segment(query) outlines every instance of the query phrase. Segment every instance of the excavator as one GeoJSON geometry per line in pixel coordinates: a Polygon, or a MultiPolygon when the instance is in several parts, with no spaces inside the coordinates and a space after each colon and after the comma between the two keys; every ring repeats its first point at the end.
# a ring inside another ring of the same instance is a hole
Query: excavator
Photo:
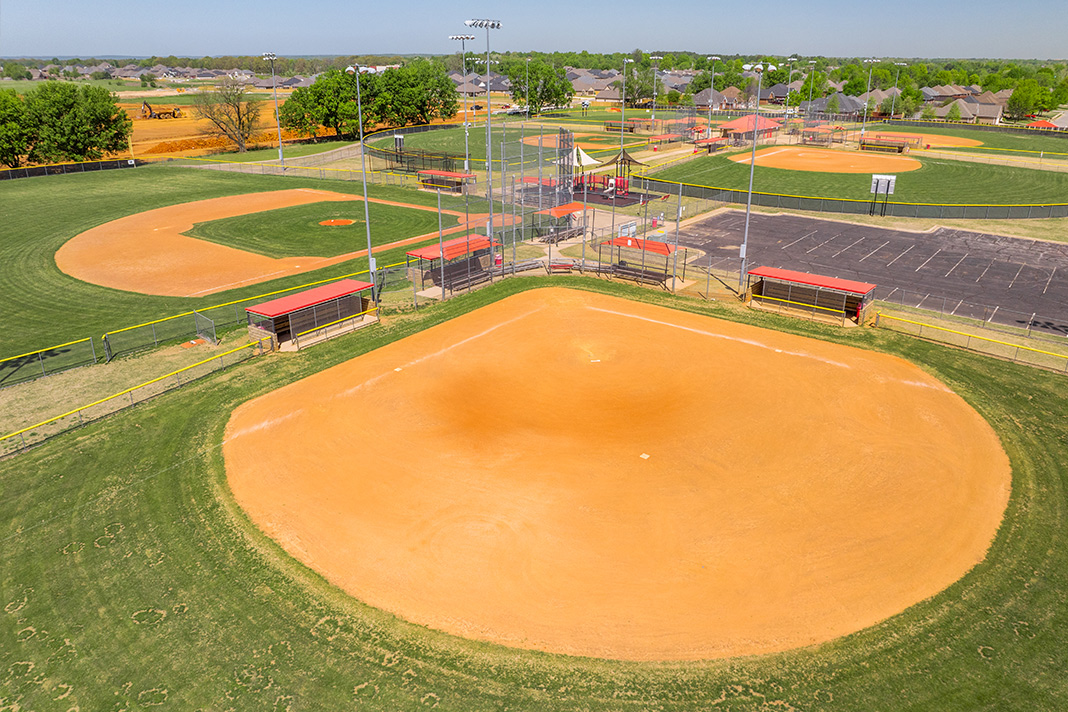
{"type": "Polygon", "coordinates": [[[141,109],[141,119],[158,119],[181,118],[183,113],[180,108],[176,107],[171,110],[167,110],[155,111],[147,101],[143,101],[141,109]]]}

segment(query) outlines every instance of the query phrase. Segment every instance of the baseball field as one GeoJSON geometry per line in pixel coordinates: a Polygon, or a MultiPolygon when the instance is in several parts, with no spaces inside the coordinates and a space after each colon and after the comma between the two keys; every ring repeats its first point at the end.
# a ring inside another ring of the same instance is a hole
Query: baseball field
{"type": "MultiPolygon", "coordinates": [[[[587,278],[512,278],[302,351],[253,359],[0,462],[0,709],[249,709],[660,710],[1057,709],[1067,706],[1068,625],[1068,425],[1063,417],[1068,378],[877,329],[844,329],[587,278]]],[[[315,201],[283,208],[302,253],[321,230],[350,230],[358,252],[362,225],[320,226],[308,207],[360,206],[344,183],[154,167],[105,173],[26,179],[0,185],[0,198],[20,208],[0,229],[0,293],[8,307],[4,352],[39,340],[45,343],[354,270],[364,257],[201,297],[140,293],[70,275],[58,263],[65,246],[91,230],[177,205],[269,192],[316,191],[315,201]]],[[[375,186],[370,198],[399,204],[411,233],[435,195],[375,186]]],[[[251,211],[204,223],[224,245],[250,230],[236,220],[271,220],[251,211]]],[[[230,248],[289,260],[282,231],[230,248]]],[[[385,234],[380,262],[405,252],[385,234]]]]}

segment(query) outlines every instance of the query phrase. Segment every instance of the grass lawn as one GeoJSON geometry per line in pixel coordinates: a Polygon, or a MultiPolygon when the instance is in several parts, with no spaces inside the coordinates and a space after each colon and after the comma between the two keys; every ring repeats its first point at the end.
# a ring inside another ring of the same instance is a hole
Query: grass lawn
{"type": "MultiPolygon", "coordinates": [[[[331,201],[290,207],[196,224],[187,235],[275,258],[308,256],[331,257],[366,248],[364,208],[363,201],[348,203],[331,201]],[[344,226],[322,226],[319,222],[335,218],[354,220],[353,224],[344,226]]],[[[372,202],[368,207],[372,225],[372,245],[381,245],[437,230],[437,213],[372,202]]],[[[443,227],[456,226],[455,216],[443,215],[443,227]]]]}
{"type": "MultiPolygon", "coordinates": [[[[950,204],[1029,204],[1062,203],[1068,201],[1068,174],[967,162],[921,158],[922,169],[898,174],[893,200],[899,202],[950,204]]],[[[758,165],[755,171],[754,191],[764,193],[870,200],[871,176],[867,174],[820,173],[762,167],[758,165]]],[[[651,177],[700,185],[745,190],[748,186],[749,168],[747,164],[737,163],[724,156],[705,156],[655,172],[651,177]]]]}
{"type": "Polygon", "coordinates": [[[887,131],[951,136],[976,140],[982,143],[982,147],[943,147],[938,150],[973,152],[983,154],[993,152],[1019,155],[1020,151],[1055,153],[1063,154],[1059,158],[1068,158],[1068,135],[1053,135],[1037,131],[1033,131],[1026,134],[966,128],[955,126],[921,126],[886,124],[876,124],[869,129],[874,132],[887,131]]]}
{"type": "Polygon", "coordinates": [[[416,709],[620,712],[624,710],[906,710],[1047,710],[1068,708],[1068,599],[1068,420],[1062,418],[1068,378],[945,348],[885,330],[837,328],[590,279],[554,276],[551,285],[585,288],[895,354],[918,363],[963,396],[996,430],[1013,464],[1013,489],[1005,520],[985,560],[948,589],[868,629],[822,645],[771,655],[706,662],[628,663],[542,654],[459,639],[396,619],[342,593],[286,554],[250,522],[227,489],[220,445],[229,414],[240,402],[549,279],[516,278],[295,354],[261,357],[69,434],[0,465],[0,700],[23,709],[217,709],[262,710],[416,709]]]}
{"type": "MultiPolygon", "coordinates": [[[[128,170],[41,177],[0,182],[0,205],[9,206],[0,225],[0,297],[8,321],[0,345],[0,358],[19,354],[171,315],[365,269],[365,257],[318,270],[195,299],[152,296],[104,288],[74,279],[58,270],[53,256],[63,243],[87,229],[124,216],[159,207],[215,197],[271,190],[307,188],[362,195],[361,184],[352,182],[250,175],[157,165],[128,170]]],[[[368,194],[373,197],[435,207],[437,196],[419,191],[371,185],[368,194]]],[[[380,266],[404,260],[403,249],[375,255],[380,266]]],[[[463,211],[463,199],[442,195],[442,207],[463,211]]],[[[471,199],[471,212],[485,211],[484,201],[471,199]]]]}
{"type": "MultiPolygon", "coordinates": [[[[325,140],[320,142],[283,145],[283,158],[295,158],[317,154],[353,145],[358,142],[352,141],[325,140]]],[[[270,148],[251,150],[244,153],[228,152],[203,156],[204,159],[219,160],[230,162],[249,162],[277,160],[278,156],[277,146],[270,148]]]]}

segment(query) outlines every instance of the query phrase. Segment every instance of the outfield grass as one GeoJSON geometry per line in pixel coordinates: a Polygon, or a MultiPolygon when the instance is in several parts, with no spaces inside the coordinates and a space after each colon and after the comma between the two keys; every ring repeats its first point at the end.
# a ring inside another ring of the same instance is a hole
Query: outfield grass
{"type": "MultiPolygon", "coordinates": [[[[61,245],[79,233],[110,220],[159,207],[215,197],[270,190],[309,188],[362,195],[360,183],[218,172],[159,165],[121,171],[111,171],[11,180],[0,183],[0,205],[11,206],[0,223],[0,296],[7,321],[0,342],[0,357],[12,356],[171,315],[366,269],[366,257],[318,270],[195,299],[153,296],[115,290],[81,282],[59,271],[53,257],[61,245]]],[[[436,207],[436,195],[386,186],[368,186],[371,197],[436,207]]],[[[404,248],[375,254],[380,266],[404,259],[404,248]]],[[[442,195],[442,207],[463,211],[463,199],[442,195]]],[[[485,212],[484,201],[471,198],[471,212],[485,212]]],[[[373,235],[380,226],[372,225],[373,235]]]]}
{"type": "Polygon", "coordinates": [[[942,379],[981,412],[996,429],[1012,461],[1014,481],[1006,518],[985,561],[949,589],[875,626],[826,644],[779,654],[710,662],[623,663],[529,652],[464,640],[409,624],[348,597],[290,557],[252,525],[228,492],[220,449],[223,429],[236,404],[517,291],[549,283],[547,279],[517,278],[322,345],[298,355],[259,358],[56,440],[0,465],[0,700],[27,709],[136,709],[162,702],[161,709],[337,710],[341,709],[546,710],[823,710],[1053,710],[1067,707],[1068,546],[1068,421],[1062,418],[1068,379],[876,329],[844,330],[590,279],[558,277],[552,283],[600,291],[904,356],[942,379]]]}
{"type": "MultiPolygon", "coordinates": [[[[196,224],[187,235],[275,258],[311,256],[318,257],[332,257],[367,248],[363,201],[349,203],[332,201],[295,206],[196,224]],[[346,226],[322,226],[319,221],[335,218],[350,219],[354,223],[346,226]]],[[[373,230],[372,245],[377,246],[431,232],[438,228],[437,213],[372,202],[368,207],[373,230]]],[[[443,215],[443,227],[454,227],[457,223],[455,216],[443,215]]]]}
{"type": "MultiPolygon", "coordinates": [[[[919,157],[923,167],[914,171],[899,173],[892,201],[901,202],[947,204],[1039,204],[1068,202],[1068,174],[977,163],[919,157]]],[[[764,193],[870,200],[871,175],[865,174],[822,173],[762,167],[755,168],[754,191],[764,193]]],[[[748,186],[750,168],[747,163],[737,163],[724,156],[704,156],[651,174],[655,178],[707,186],[745,190],[748,186]]]]}
{"type": "Polygon", "coordinates": [[[871,126],[869,130],[876,134],[880,131],[950,136],[975,140],[982,143],[982,147],[939,147],[939,150],[946,150],[981,153],[998,153],[1018,155],[1023,151],[1032,152],[1060,153],[1062,158],[1068,156],[1068,136],[1052,135],[1036,131],[1026,134],[974,129],[956,126],[919,126],[888,124],[877,124],[871,126]]]}
{"type": "MultiPolygon", "coordinates": [[[[419,149],[462,157],[464,153],[464,128],[458,127],[407,135],[405,141],[405,149],[419,149]]],[[[522,129],[510,125],[504,133],[495,125],[492,136],[494,161],[499,161],[500,141],[506,140],[509,161],[518,160],[520,152],[518,142],[521,135],[527,138],[543,135],[548,139],[557,137],[559,129],[542,127],[532,123],[522,129]]],[[[471,128],[468,140],[470,160],[479,162],[480,168],[485,160],[485,125],[471,128]]],[[[583,149],[594,157],[605,159],[618,152],[619,140],[618,134],[604,134],[606,141],[603,149],[583,149]]],[[[393,136],[392,132],[387,131],[368,140],[370,146],[393,149],[393,136]]],[[[624,145],[631,148],[646,145],[646,137],[625,134],[624,145]]],[[[523,150],[525,162],[536,161],[539,146],[526,144],[523,150]]],[[[545,148],[546,161],[555,160],[555,149],[545,148]]],[[[600,125],[589,129],[600,133],[600,125]]]]}

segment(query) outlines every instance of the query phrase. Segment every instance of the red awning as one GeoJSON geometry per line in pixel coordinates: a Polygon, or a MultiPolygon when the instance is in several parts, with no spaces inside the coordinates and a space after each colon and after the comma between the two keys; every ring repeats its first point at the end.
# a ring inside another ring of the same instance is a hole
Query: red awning
{"type": "Polygon", "coordinates": [[[1046,120],[1037,120],[1026,125],[1027,127],[1032,128],[1060,128],[1058,125],[1046,120]]]}
{"type": "Polygon", "coordinates": [[[676,250],[674,245],[656,241],[637,238],[625,237],[617,237],[602,244],[646,251],[662,255],[669,255],[676,250]]]}
{"type": "MultiPolygon", "coordinates": [[[[470,235],[446,241],[441,245],[435,244],[409,251],[405,254],[411,257],[428,260],[441,259],[443,249],[446,262],[447,261],[466,254],[490,248],[490,240],[484,235],[470,235]]],[[[494,241],[493,246],[498,248],[502,244],[494,241]]]]}
{"type": "Polygon", "coordinates": [[[669,141],[682,138],[681,134],[662,134],[649,137],[648,141],[654,141],[658,142],[669,141]]]}
{"type": "Polygon", "coordinates": [[[476,174],[463,173],[435,170],[421,170],[417,172],[420,176],[425,175],[443,177],[460,179],[471,178],[475,178],[476,174]]]}
{"type": "Polygon", "coordinates": [[[872,284],[788,270],[766,267],[759,267],[749,271],[748,275],[789,282],[861,295],[866,295],[875,289],[876,285],[872,284]]]}
{"type": "Polygon", "coordinates": [[[561,218],[582,211],[585,207],[583,203],[579,202],[571,202],[571,203],[544,210],[537,211],[536,214],[550,215],[555,218],[561,218]]]}
{"type": "Polygon", "coordinates": [[[372,283],[348,279],[344,279],[336,282],[318,287],[246,308],[246,311],[261,316],[271,318],[328,302],[372,287],[372,283]]]}
{"type": "Polygon", "coordinates": [[[699,139],[695,141],[695,144],[700,145],[708,145],[723,142],[727,140],[726,138],[722,137],[718,137],[716,138],[711,138],[699,139]]]}

